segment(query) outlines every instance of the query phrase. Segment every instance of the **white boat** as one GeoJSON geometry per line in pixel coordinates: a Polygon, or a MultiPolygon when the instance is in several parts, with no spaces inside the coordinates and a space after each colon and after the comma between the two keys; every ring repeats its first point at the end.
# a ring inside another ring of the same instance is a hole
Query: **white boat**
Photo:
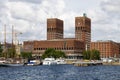
{"type": "Polygon", "coordinates": [[[24,66],[24,64],[20,63],[0,63],[0,66],[6,67],[19,66],[24,66]]]}
{"type": "Polygon", "coordinates": [[[11,62],[10,62],[6,60],[2,61],[1,59],[0,64],[0,66],[4,66],[2,67],[6,66],[4,67],[16,66],[24,66],[24,63],[20,63],[19,61],[13,62],[15,63],[11,62]]]}
{"type": "Polygon", "coordinates": [[[0,62],[1,64],[6,62],[6,60],[0,60],[0,62]]]}
{"type": "Polygon", "coordinates": [[[56,59],[57,64],[66,64],[66,61],[63,59],[56,59]]]}
{"type": "Polygon", "coordinates": [[[40,60],[31,60],[26,64],[29,66],[40,65],[40,60]]]}
{"type": "Polygon", "coordinates": [[[55,59],[53,58],[45,58],[43,61],[43,65],[56,65],[57,63],[55,59]]]}
{"type": "Polygon", "coordinates": [[[15,66],[24,66],[24,64],[20,63],[6,63],[2,65],[10,67],[15,66]]]}

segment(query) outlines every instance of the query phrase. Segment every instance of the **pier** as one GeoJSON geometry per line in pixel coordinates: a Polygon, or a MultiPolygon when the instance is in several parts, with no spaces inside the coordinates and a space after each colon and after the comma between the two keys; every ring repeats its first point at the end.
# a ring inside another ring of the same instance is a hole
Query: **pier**
{"type": "Polygon", "coordinates": [[[73,65],[76,66],[89,66],[94,65],[92,66],[97,65],[102,65],[103,64],[102,61],[76,61],[78,62],[73,62],[73,65]]]}

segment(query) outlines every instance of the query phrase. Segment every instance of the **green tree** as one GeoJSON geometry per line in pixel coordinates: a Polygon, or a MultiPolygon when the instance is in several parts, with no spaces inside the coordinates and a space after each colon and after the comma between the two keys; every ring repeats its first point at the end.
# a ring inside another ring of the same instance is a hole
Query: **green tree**
{"type": "Polygon", "coordinates": [[[7,52],[8,54],[8,49],[6,48],[7,49],[3,49],[1,56],[2,57],[3,57],[7,58],[8,56],[7,52]]]}
{"type": "Polygon", "coordinates": [[[2,45],[0,43],[0,53],[2,53],[3,49],[2,50],[2,45]]]}
{"type": "Polygon", "coordinates": [[[83,59],[92,60],[100,60],[100,52],[97,50],[92,50],[90,51],[89,49],[88,51],[84,51],[83,54],[83,59]]]}
{"type": "Polygon", "coordinates": [[[52,48],[48,48],[42,56],[42,59],[47,58],[53,57],[54,58],[58,58],[63,57],[61,58],[66,57],[64,52],[60,51],[58,51],[52,48]]]}
{"type": "Polygon", "coordinates": [[[100,52],[99,51],[94,49],[94,50],[91,51],[93,55],[92,54],[93,58],[93,59],[98,60],[100,60],[100,52]]]}
{"type": "Polygon", "coordinates": [[[84,51],[83,54],[83,59],[85,59],[89,60],[90,58],[91,51],[89,49],[88,51],[84,51]]]}
{"type": "Polygon", "coordinates": [[[21,52],[21,55],[20,56],[25,59],[31,59],[32,57],[32,52],[21,52]]]}
{"type": "Polygon", "coordinates": [[[11,58],[15,58],[16,57],[16,53],[15,48],[9,48],[7,53],[7,57],[11,58]]]}
{"type": "Polygon", "coordinates": [[[55,55],[55,49],[51,48],[48,48],[42,56],[43,59],[47,57],[54,57],[55,55]]]}
{"type": "Polygon", "coordinates": [[[0,43],[0,57],[2,57],[2,53],[3,49],[2,50],[2,45],[0,43]]]}
{"type": "Polygon", "coordinates": [[[64,52],[60,51],[56,51],[55,54],[56,55],[55,58],[61,58],[59,57],[64,58],[66,57],[66,56],[64,52]]]}

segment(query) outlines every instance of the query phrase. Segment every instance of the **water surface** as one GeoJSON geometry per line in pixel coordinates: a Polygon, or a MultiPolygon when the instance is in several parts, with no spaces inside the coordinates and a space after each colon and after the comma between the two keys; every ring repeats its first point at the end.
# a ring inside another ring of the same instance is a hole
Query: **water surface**
{"type": "Polygon", "coordinates": [[[120,66],[94,66],[82,67],[78,67],[71,65],[55,65],[53,66],[31,66],[15,67],[0,67],[0,80],[120,80],[120,66]]]}

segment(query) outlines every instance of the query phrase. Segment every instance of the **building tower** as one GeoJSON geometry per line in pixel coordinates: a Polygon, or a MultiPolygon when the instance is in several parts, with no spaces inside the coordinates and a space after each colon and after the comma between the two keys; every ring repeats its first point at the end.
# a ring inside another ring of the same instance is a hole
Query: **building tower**
{"type": "Polygon", "coordinates": [[[51,19],[47,19],[47,40],[58,39],[63,39],[63,20],[62,20],[55,18],[49,18],[51,19]]]}
{"type": "Polygon", "coordinates": [[[85,13],[84,12],[83,17],[75,17],[75,37],[77,40],[81,40],[81,41],[85,42],[86,48],[86,50],[89,50],[90,49],[91,35],[91,19],[87,17],[85,13]]]}

